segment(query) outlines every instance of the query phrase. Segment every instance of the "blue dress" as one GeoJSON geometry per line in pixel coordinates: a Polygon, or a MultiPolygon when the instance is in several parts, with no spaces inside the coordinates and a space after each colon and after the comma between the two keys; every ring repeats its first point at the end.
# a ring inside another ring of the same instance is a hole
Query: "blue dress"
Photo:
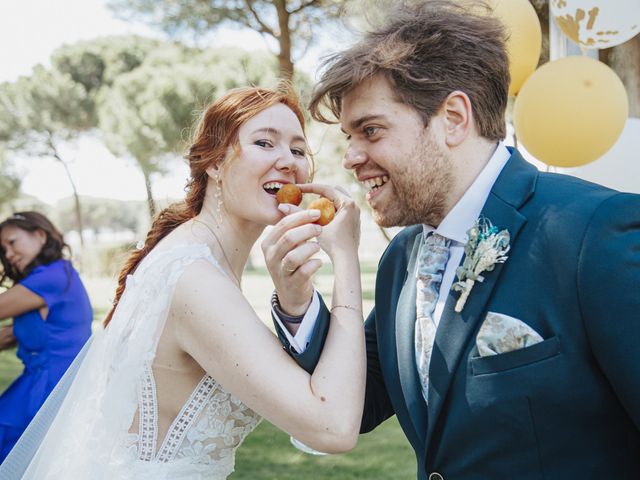
{"type": "Polygon", "coordinates": [[[43,298],[49,310],[45,322],[37,309],[14,317],[13,330],[18,343],[17,355],[24,364],[24,371],[7,389],[0,397],[0,463],[4,459],[20,436],[91,335],[92,309],[87,293],[78,274],[69,261],[62,259],[46,265],[36,267],[30,274],[18,283],[43,298]]]}

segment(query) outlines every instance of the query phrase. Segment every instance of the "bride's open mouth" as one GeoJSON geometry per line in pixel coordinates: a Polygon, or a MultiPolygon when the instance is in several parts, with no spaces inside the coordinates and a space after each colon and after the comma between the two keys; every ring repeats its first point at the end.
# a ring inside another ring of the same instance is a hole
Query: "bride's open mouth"
{"type": "Polygon", "coordinates": [[[278,182],[268,182],[263,185],[263,188],[267,194],[274,196],[275,196],[280,189],[285,184],[278,182]]]}

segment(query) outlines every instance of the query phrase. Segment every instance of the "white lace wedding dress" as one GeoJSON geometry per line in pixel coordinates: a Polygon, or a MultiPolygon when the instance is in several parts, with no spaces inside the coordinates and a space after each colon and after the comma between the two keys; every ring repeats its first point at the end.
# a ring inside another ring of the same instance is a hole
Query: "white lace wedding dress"
{"type": "Polygon", "coordinates": [[[205,375],[185,402],[163,438],[158,438],[158,399],[152,367],[159,339],[162,333],[176,282],[187,267],[195,261],[207,261],[220,268],[206,245],[188,244],[151,252],[127,280],[126,287],[109,327],[94,334],[91,343],[52,396],[20,442],[0,469],[0,479],[79,480],[154,479],[224,480],[233,472],[235,450],[260,421],[259,416],[222,388],[211,376],[205,375]],[[138,426],[131,429],[137,414],[138,426]]]}

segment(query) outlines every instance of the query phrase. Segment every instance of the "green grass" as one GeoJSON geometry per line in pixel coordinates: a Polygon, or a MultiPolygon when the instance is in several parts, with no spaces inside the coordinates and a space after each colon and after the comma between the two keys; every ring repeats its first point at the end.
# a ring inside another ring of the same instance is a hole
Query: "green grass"
{"type": "Polygon", "coordinates": [[[23,365],[20,360],[16,356],[16,348],[0,352],[0,392],[5,390],[11,383],[16,378],[23,372],[23,365]]]}
{"type": "Polygon", "coordinates": [[[264,420],[247,439],[236,453],[236,470],[229,480],[311,480],[409,480],[415,479],[416,473],[415,455],[394,417],[369,434],[361,435],[358,446],[352,451],[346,454],[322,456],[315,456],[303,453],[292,446],[289,441],[289,436],[264,420]]]}

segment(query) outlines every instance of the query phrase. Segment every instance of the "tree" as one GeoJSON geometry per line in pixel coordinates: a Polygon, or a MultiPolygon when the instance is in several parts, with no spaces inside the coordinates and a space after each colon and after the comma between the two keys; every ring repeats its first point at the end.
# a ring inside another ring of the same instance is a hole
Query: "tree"
{"type": "Polygon", "coordinates": [[[207,103],[218,94],[231,88],[253,84],[274,84],[276,79],[274,66],[262,56],[232,49],[204,51],[174,44],[165,45],[151,53],[139,67],[116,78],[111,87],[102,91],[98,98],[98,122],[108,148],[116,155],[130,155],[138,164],[144,176],[150,215],[155,215],[156,207],[152,190],[152,176],[162,174],[167,161],[177,157],[186,145],[189,127],[194,124],[194,112],[201,111],[207,103]]]}
{"type": "Polygon", "coordinates": [[[20,179],[9,166],[6,157],[5,147],[0,144],[0,211],[5,210],[7,206],[10,206],[13,200],[18,196],[20,189],[20,179]]]}
{"type": "Polygon", "coordinates": [[[236,25],[254,30],[269,38],[275,39],[279,47],[277,54],[280,76],[284,78],[292,78],[294,70],[294,53],[302,53],[308,48],[319,25],[326,21],[338,18],[342,12],[342,7],[346,4],[346,0],[193,0],[186,2],[179,0],[111,0],[108,5],[118,15],[134,19],[138,18],[147,23],[160,28],[171,35],[183,34],[188,31],[198,35],[202,35],[225,24],[236,25]]]}
{"type": "MultiPolygon", "coordinates": [[[[87,96],[91,125],[103,129],[99,124],[98,102],[104,104],[104,99],[109,97],[108,93],[119,77],[140,67],[151,52],[158,49],[162,42],[137,36],[119,36],[95,39],[60,48],[52,55],[52,62],[56,71],[69,77],[77,86],[85,91],[87,96]]],[[[154,204],[151,192],[151,184],[149,178],[149,168],[145,168],[149,162],[142,158],[140,162],[144,173],[147,192],[149,197],[150,211],[154,213],[154,204]]]]}
{"type": "MultiPolygon", "coordinates": [[[[85,197],[81,199],[85,209],[84,221],[87,228],[98,234],[104,232],[127,232],[136,233],[144,231],[148,227],[147,218],[144,212],[144,204],[140,201],[125,201],[103,198],[85,197]]],[[[69,197],[56,203],[54,216],[56,224],[63,232],[72,228],[69,219],[73,209],[73,203],[69,197]]]]}
{"type": "Polygon", "coordinates": [[[75,182],[70,172],[68,162],[61,153],[60,145],[76,140],[78,136],[97,127],[96,99],[102,89],[109,87],[118,76],[139,66],[151,50],[157,48],[159,42],[149,39],[130,37],[108,37],[79,43],[57,49],[52,56],[52,70],[36,65],[30,77],[22,77],[13,83],[0,85],[0,141],[6,142],[11,152],[28,156],[49,157],[60,163],[64,169],[73,191],[75,210],[76,228],[83,244],[83,227],[81,205],[75,182]]]}
{"type": "Polygon", "coordinates": [[[52,56],[52,64],[56,70],[71,77],[74,82],[80,84],[90,96],[94,96],[105,87],[110,87],[118,76],[138,68],[151,52],[159,48],[164,43],[156,40],[134,35],[103,37],[64,46],[56,50],[52,56]]]}
{"type": "Polygon", "coordinates": [[[12,153],[28,156],[48,157],[60,163],[63,168],[72,188],[75,201],[76,227],[82,243],[82,213],[76,186],[69,169],[68,162],[60,152],[60,144],[75,140],[79,133],[92,127],[92,107],[85,90],[68,77],[54,70],[48,70],[39,65],[34,68],[32,76],[19,78],[15,83],[5,83],[0,88],[0,141],[4,142],[12,153]]]}

